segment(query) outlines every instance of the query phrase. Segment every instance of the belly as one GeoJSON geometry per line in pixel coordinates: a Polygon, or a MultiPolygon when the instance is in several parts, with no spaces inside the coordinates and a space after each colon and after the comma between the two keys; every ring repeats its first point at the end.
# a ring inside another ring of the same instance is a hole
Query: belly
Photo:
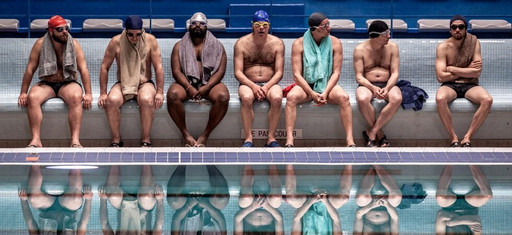
{"type": "Polygon", "coordinates": [[[274,69],[268,66],[266,66],[257,65],[245,69],[244,73],[251,81],[256,82],[267,82],[271,79],[274,74],[274,69]]]}
{"type": "Polygon", "coordinates": [[[377,68],[373,68],[365,73],[365,77],[371,82],[387,82],[389,79],[390,74],[389,70],[379,67],[375,67],[377,68]]]}

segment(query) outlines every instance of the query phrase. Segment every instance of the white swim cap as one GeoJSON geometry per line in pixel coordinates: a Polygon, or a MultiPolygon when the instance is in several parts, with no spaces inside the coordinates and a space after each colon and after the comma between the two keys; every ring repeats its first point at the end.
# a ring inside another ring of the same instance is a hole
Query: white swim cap
{"type": "Polygon", "coordinates": [[[196,21],[200,22],[204,22],[207,23],[207,19],[205,15],[201,12],[196,12],[196,14],[195,12],[191,18],[190,17],[190,22],[196,21]]]}

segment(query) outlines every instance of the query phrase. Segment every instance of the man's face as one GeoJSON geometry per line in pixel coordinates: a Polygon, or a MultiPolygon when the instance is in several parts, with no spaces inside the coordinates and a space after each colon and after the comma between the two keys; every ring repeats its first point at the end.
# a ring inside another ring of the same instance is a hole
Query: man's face
{"type": "Polygon", "coordinates": [[[387,45],[389,41],[390,37],[390,31],[389,29],[381,33],[380,34],[378,38],[377,36],[377,40],[379,40],[383,45],[387,45]]]}
{"type": "Polygon", "coordinates": [[[139,41],[142,35],[142,29],[127,29],[127,30],[126,34],[130,43],[135,44],[139,41]]]}
{"type": "Polygon", "coordinates": [[[465,37],[467,32],[467,28],[465,24],[462,20],[454,20],[450,26],[450,32],[453,38],[457,40],[461,40],[465,37]]]}
{"type": "Polygon", "coordinates": [[[205,21],[199,21],[193,20],[190,22],[189,31],[191,37],[205,37],[207,29],[207,26],[205,21]]]}
{"type": "Polygon", "coordinates": [[[68,32],[69,28],[66,24],[62,24],[57,27],[54,28],[50,28],[51,32],[51,36],[53,40],[62,44],[66,44],[68,39],[68,32]]]}
{"type": "Polygon", "coordinates": [[[254,22],[252,23],[253,27],[253,33],[257,35],[264,36],[268,34],[270,26],[270,23],[265,21],[260,21],[258,22],[254,22]]]}
{"type": "Polygon", "coordinates": [[[328,18],[326,18],[319,24],[321,25],[314,27],[317,29],[314,31],[317,31],[323,35],[323,37],[327,37],[330,33],[330,22],[328,18]]]}

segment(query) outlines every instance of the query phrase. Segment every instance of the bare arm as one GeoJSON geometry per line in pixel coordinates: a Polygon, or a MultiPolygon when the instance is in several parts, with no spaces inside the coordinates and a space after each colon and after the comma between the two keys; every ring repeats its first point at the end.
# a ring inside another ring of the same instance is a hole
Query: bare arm
{"type": "Polygon", "coordinates": [[[110,224],[108,220],[107,198],[107,196],[105,193],[105,190],[103,186],[98,187],[98,192],[100,199],[100,222],[103,234],[108,235],[113,235],[114,233],[110,224]]]}
{"type": "Polygon", "coordinates": [[[326,100],[331,91],[337,84],[338,83],[341,72],[342,63],[343,59],[343,54],[342,45],[341,41],[337,38],[333,36],[329,36],[331,37],[333,54],[333,65],[331,77],[330,77],[326,87],[323,93],[324,100],[325,98],[326,100]]]}
{"type": "Polygon", "coordinates": [[[176,211],[173,216],[171,226],[171,234],[178,235],[180,234],[181,226],[181,222],[185,217],[190,210],[197,204],[197,200],[192,200],[192,198],[189,198],[184,206],[176,211]]]}
{"type": "Polygon", "coordinates": [[[83,97],[83,107],[87,109],[91,108],[92,98],[91,80],[90,77],[89,70],[88,70],[84,54],[82,49],[79,43],[74,39],[73,38],[75,47],[77,66],[78,70],[80,73],[82,83],[84,88],[85,94],[83,97]]]}
{"type": "Polygon", "coordinates": [[[253,91],[259,89],[259,86],[257,85],[248,78],[244,73],[244,60],[243,47],[244,47],[242,39],[238,39],[234,46],[233,64],[234,62],[234,75],[236,79],[241,83],[239,84],[245,85],[251,88],[253,91]]]}
{"type": "Polygon", "coordinates": [[[390,75],[389,79],[385,88],[388,92],[395,86],[398,80],[399,76],[399,65],[400,67],[399,51],[398,46],[394,43],[390,42],[389,44],[391,51],[391,58],[390,71],[390,75]]]}
{"type": "Polygon", "coordinates": [[[209,201],[208,199],[202,197],[197,200],[199,200],[198,204],[202,207],[207,210],[211,217],[219,224],[220,228],[220,232],[223,234],[227,234],[227,228],[225,218],[221,211],[213,206],[209,201]]]}
{"type": "Polygon", "coordinates": [[[364,77],[364,63],[363,44],[361,44],[355,47],[353,54],[353,64],[355,73],[355,77],[356,81],[358,84],[366,87],[375,93],[374,89],[372,88],[376,88],[364,77]]]}
{"type": "Polygon", "coordinates": [[[82,210],[82,214],[78,223],[77,228],[77,234],[86,234],[88,222],[89,222],[90,218],[91,211],[92,199],[93,194],[91,189],[91,185],[87,185],[89,184],[83,186],[83,197],[85,200],[84,206],[82,210]]]}
{"type": "Polygon", "coordinates": [[[482,66],[482,61],[481,50],[480,41],[477,41],[474,52],[473,59],[471,63],[468,67],[464,68],[449,66],[446,68],[448,73],[449,72],[459,77],[472,78],[476,78],[480,77],[482,66]]]}
{"type": "Polygon", "coordinates": [[[111,66],[115,58],[116,49],[119,47],[119,40],[116,37],[112,38],[108,45],[106,49],[100,69],[99,81],[100,83],[100,97],[98,101],[98,105],[101,107],[104,107],[106,101],[107,95],[108,73],[111,66]]]}
{"type": "Polygon", "coordinates": [[[32,78],[39,64],[39,55],[41,50],[42,44],[43,39],[41,38],[36,41],[31,50],[28,63],[27,64],[25,72],[23,76],[22,84],[20,93],[18,101],[18,105],[23,106],[21,107],[26,107],[28,103],[28,95],[27,95],[32,78]]]}
{"type": "Polygon", "coordinates": [[[174,46],[171,55],[171,66],[173,78],[175,79],[176,83],[180,84],[183,88],[187,89],[190,84],[185,74],[183,74],[180,63],[179,54],[179,48],[180,42],[177,42],[174,46]]]}
{"type": "Polygon", "coordinates": [[[218,69],[216,73],[211,76],[207,84],[201,87],[202,88],[204,87],[206,93],[209,93],[210,90],[222,80],[225,74],[227,62],[227,56],[225,51],[223,47],[222,57],[221,55],[221,61],[218,69]]]}
{"type": "Polygon", "coordinates": [[[302,41],[303,43],[303,38],[298,38],[300,39],[295,40],[292,45],[292,53],[291,57],[292,65],[292,71],[294,80],[305,92],[311,96],[315,93],[304,78],[302,72],[303,74],[303,63],[302,59],[303,53],[303,48],[302,41]]]}
{"type": "Polygon", "coordinates": [[[292,229],[291,234],[295,234],[298,235],[302,234],[302,224],[301,222],[302,218],[309,209],[314,203],[318,201],[318,198],[314,198],[308,197],[301,207],[297,208],[293,217],[292,222],[292,229]]]}
{"type": "Polygon", "coordinates": [[[435,66],[437,78],[438,82],[441,83],[452,81],[458,78],[459,76],[447,71],[447,47],[446,42],[443,42],[437,47],[436,52],[436,57],[435,66]]]}
{"type": "Polygon", "coordinates": [[[162,187],[159,185],[155,185],[155,189],[156,207],[156,215],[155,222],[153,227],[152,234],[162,234],[163,229],[164,217],[164,207],[163,198],[164,196],[162,187]]]}
{"type": "Polygon", "coordinates": [[[163,104],[163,96],[164,76],[163,67],[162,63],[161,52],[160,48],[156,39],[153,35],[148,36],[149,39],[150,37],[151,45],[151,62],[155,71],[156,86],[157,92],[156,96],[155,97],[155,108],[160,108],[163,104]]]}
{"type": "Polygon", "coordinates": [[[282,40],[278,38],[276,43],[272,44],[272,46],[276,48],[275,55],[274,75],[272,77],[267,83],[265,86],[267,86],[267,90],[273,86],[274,85],[279,83],[283,76],[284,66],[284,44],[282,40]]]}
{"type": "Polygon", "coordinates": [[[399,221],[398,214],[396,210],[396,208],[391,205],[386,201],[383,201],[383,204],[387,211],[390,217],[390,230],[391,234],[395,234],[398,235],[399,233],[399,221]]]}
{"type": "Polygon", "coordinates": [[[332,221],[332,235],[337,234],[341,235],[342,234],[341,223],[339,215],[336,209],[330,202],[327,197],[327,195],[321,195],[321,200],[324,204],[326,207],[328,213],[332,221]]]}
{"type": "Polygon", "coordinates": [[[26,223],[29,234],[39,234],[39,229],[37,224],[33,217],[33,215],[28,203],[28,197],[26,188],[18,188],[18,193],[20,200],[23,216],[26,223]]]}

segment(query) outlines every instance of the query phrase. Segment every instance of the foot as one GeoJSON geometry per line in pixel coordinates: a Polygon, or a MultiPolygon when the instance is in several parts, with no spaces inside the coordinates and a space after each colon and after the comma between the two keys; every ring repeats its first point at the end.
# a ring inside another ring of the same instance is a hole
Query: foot
{"type": "Polygon", "coordinates": [[[245,141],[241,147],[254,147],[254,144],[250,141],[245,141]]]}
{"type": "Polygon", "coordinates": [[[29,147],[42,147],[42,143],[39,141],[37,141],[33,140],[33,142],[32,140],[28,146],[29,147]]]}
{"type": "Polygon", "coordinates": [[[450,147],[460,147],[460,143],[457,141],[453,142],[450,144],[450,147]]]}
{"type": "Polygon", "coordinates": [[[286,144],[285,147],[290,148],[295,146],[292,144],[286,144]]]}
{"type": "Polygon", "coordinates": [[[82,145],[78,143],[75,143],[70,146],[70,147],[75,148],[83,148],[83,146],[82,145]]]}
{"type": "Polygon", "coordinates": [[[386,135],[382,135],[384,136],[377,142],[379,142],[379,146],[382,147],[388,147],[390,146],[390,142],[387,139],[386,135]]]}
{"type": "Polygon", "coordinates": [[[367,147],[377,147],[376,140],[369,139],[369,141],[367,143],[367,147]]]}
{"type": "Polygon", "coordinates": [[[275,141],[271,141],[270,143],[264,145],[264,147],[280,147],[279,143],[278,142],[274,140],[275,141]]]}
{"type": "Polygon", "coordinates": [[[357,146],[355,145],[357,144],[353,144],[346,146],[348,147],[352,147],[352,148],[357,146]]]}
{"type": "Polygon", "coordinates": [[[141,143],[141,147],[150,147],[153,145],[149,142],[144,141],[142,142],[141,143]]]}
{"type": "Polygon", "coordinates": [[[113,142],[108,146],[111,147],[123,147],[124,143],[121,141],[119,142],[113,142]]]}
{"type": "Polygon", "coordinates": [[[470,143],[469,141],[467,142],[461,143],[461,147],[472,147],[471,141],[470,143]]]}

